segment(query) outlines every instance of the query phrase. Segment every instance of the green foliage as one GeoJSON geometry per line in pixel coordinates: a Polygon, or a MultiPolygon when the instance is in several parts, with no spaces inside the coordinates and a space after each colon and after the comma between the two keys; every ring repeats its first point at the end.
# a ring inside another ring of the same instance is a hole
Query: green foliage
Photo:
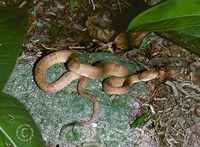
{"type": "Polygon", "coordinates": [[[143,12],[134,18],[131,22],[128,27],[128,31],[150,31],[148,32],[154,31],[152,32],[159,31],[173,30],[175,29],[182,28],[190,26],[199,25],[200,23],[200,11],[199,7],[200,1],[198,0],[167,0],[163,2],[158,4],[159,5],[154,6],[143,12]]]}
{"type": "Polygon", "coordinates": [[[130,126],[131,128],[135,128],[139,126],[143,123],[145,122],[149,115],[146,111],[145,113],[136,119],[130,126]]]}
{"type": "Polygon", "coordinates": [[[137,16],[133,19],[129,25],[127,30],[129,31],[156,32],[167,39],[172,41],[177,44],[195,53],[200,55],[200,48],[199,50],[200,43],[200,11],[199,7],[200,1],[198,0],[166,0],[148,9],[137,16]]]}
{"type": "Polygon", "coordinates": [[[27,146],[31,147],[42,146],[44,143],[41,135],[36,125],[26,109],[21,103],[11,96],[1,93],[13,69],[20,51],[19,49],[22,47],[22,43],[24,42],[27,30],[27,24],[28,20],[27,9],[22,9],[10,8],[12,9],[4,8],[0,10],[0,34],[1,32],[0,39],[0,74],[1,72],[0,81],[0,138],[0,146],[2,147],[6,146],[23,147],[27,147],[27,146]]]}
{"type": "Polygon", "coordinates": [[[200,54],[200,47],[199,49],[200,43],[200,26],[192,26],[194,27],[189,27],[182,29],[173,30],[171,31],[157,32],[157,34],[171,41],[176,43],[177,44],[186,48],[187,48],[194,53],[198,54],[199,56],[200,54]]]}
{"type": "Polygon", "coordinates": [[[76,0],[69,0],[70,6],[73,8],[77,6],[78,1],[76,0]]]}
{"type": "Polygon", "coordinates": [[[56,25],[52,25],[50,29],[49,34],[53,39],[57,37],[58,37],[58,36],[60,33],[62,29],[62,27],[56,25]]]}
{"type": "Polygon", "coordinates": [[[6,9],[0,9],[0,57],[0,74],[1,72],[0,81],[0,92],[3,89],[13,69],[20,51],[19,49],[22,47],[22,44],[25,39],[27,27],[27,15],[26,10],[22,9],[8,9],[4,8],[6,9]]]}
{"type": "Polygon", "coordinates": [[[42,137],[36,125],[26,109],[18,100],[8,95],[0,93],[0,142],[0,146],[3,147],[9,146],[20,147],[41,147],[44,143],[42,139],[42,137]]]}

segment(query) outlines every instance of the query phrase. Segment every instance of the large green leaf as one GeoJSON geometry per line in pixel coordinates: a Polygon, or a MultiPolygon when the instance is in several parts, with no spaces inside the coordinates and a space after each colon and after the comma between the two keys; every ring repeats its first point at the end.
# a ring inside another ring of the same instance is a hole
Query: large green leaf
{"type": "Polygon", "coordinates": [[[8,95],[0,93],[0,142],[0,146],[3,147],[11,146],[16,147],[42,147],[44,144],[42,137],[36,125],[26,109],[18,100],[8,95]]]}
{"type": "Polygon", "coordinates": [[[150,31],[148,32],[163,31],[172,30],[200,24],[200,10],[199,5],[200,7],[200,1],[198,0],[167,0],[165,1],[160,3],[148,9],[137,16],[132,20],[128,27],[128,31],[150,31]]]}
{"type": "Polygon", "coordinates": [[[10,9],[0,8],[0,67],[0,147],[8,147],[6,146],[15,147],[42,147],[44,144],[43,140],[38,128],[28,112],[24,106],[24,105],[14,98],[1,92],[9,77],[12,71],[15,64],[21,48],[26,36],[28,19],[27,10],[23,9],[15,9],[17,8],[10,9]]]}
{"type": "Polygon", "coordinates": [[[16,60],[19,55],[20,50],[18,50],[22,47],[22,43],[24,42],[27,30],[27,20],[28,16],[27,15],[27,11],[23,9],[12,9],[0,8],[0,92],[3,89],[13,69],[16,62],[16,60]]]}
{"type": "Polygon", "coordinates": [[[170,31],[159,32],[156,34],[160,35],[165,38],[173,42],[174,42],[179,45],[182,46],[187,49],[199,55],[200,55],[200,26],[192,26],[194,27],[189,27],[181,29],[174,30],[170,31]]]}

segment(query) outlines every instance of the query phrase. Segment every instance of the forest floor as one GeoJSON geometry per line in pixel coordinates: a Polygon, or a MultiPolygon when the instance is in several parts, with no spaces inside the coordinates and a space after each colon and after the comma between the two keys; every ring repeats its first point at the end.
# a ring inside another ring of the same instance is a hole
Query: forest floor
{"type": "MultiPolygon", "coordinates": [[[[27,36],[27,40],[24,46],[21,55],[18,60],[18,65],[20,69],[24,69],[29,68],[29,74],[31,74],[32,69],[36,60],[49,53],[60,49],[67,50],[74,50],[82,54],[87,53],[97,53],[101,52],[108,53],[108,55],[104,54],[103,59],[112,58],[116,55],[127,58],[134,66],[137,72],[148,70],[153,68],[159,71],[159,76],[155,79],[146,83],[145,85],[139,85],[148,89],[147,92],[141,91],[139,95],[135,89],[128,96],[134,95],[133,97],[135,104],[131,100],[131,107],[128,107],[125,113],[126,107],[123,105],[123,112],[118,114],[112,114],[116,117],[126,113],[131,112],[132,122],[138,118],[146,112],[149,114],[148,118],[136,128],[131,128],[139,131],[140,135],[136,137],[135,141],[130,141],[129,144],[117,143],[110,143],[112,139],[116,140],[127,135],[122,133],[122,136],[110,135],[110,142],[103,140],[106,136],[98,136],[98,139],[94,137],[92,139],[80,137],[79,134],[69,136],[73,138],[69,141],[75,146],[88,142],[97,142],[104,146],[121,146],[125,145],[130,146],[194,146],[200,146],[200,77],[200,57],[177,45],[165,39],[154,33],[139,32],[137,33],[126,33],[127,26],[133,16],[140,12],[142,8],[149,4],[155,4],[157,1],[142,2],[142,6],[132,12],[137,5],[134,5],[127,0],[110,0],[109,2],[102,0],[78,0],[80,1],[72,0],[68,1],[56,0],[49,1],[45,0],[35,0],[31,6],[29,28],[27,36]],[[146,133],[152,139],[143,139],[146,133]],[[81,138],[83,142],[77,140],[81,138]],[[73,137],[77,137],[75,140],[73,137]]],[[[1,2],[0,5],[22,5],[23,1],[17,1],[1,2]]],[[[52,139],[48,140],[48,137],[44,137],[48,143],[52,145],[61,144],[57,138],[54,144],[52,139]]],[[[127,106],[131,97],[128,97],[126,102],[127,106]]],[[[101,115],[98,121],[102,120],[101,115]]],[[[86,132],[91,130],[85,129],[86,132]]],[[[48,127],[43,132],[47,131],[48,127]]],[[[134,136],[134,133],[130,135],[134,136]]],[[[124,142],[128,140],[124,139],[124,142]]]]}

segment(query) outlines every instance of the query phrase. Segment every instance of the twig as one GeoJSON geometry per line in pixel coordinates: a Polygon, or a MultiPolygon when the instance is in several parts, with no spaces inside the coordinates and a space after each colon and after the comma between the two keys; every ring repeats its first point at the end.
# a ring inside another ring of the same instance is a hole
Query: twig
{"type": "Polygon", "coordinates": [[[118,7],[121,14],[122,10],[121,5],[119,0],[116,0],[117,2],[118,7]]]}
{"type": "Polygon", "coordinates": [[[90,1],[92,5],[94,11],[95,9],[95,5],[93,0],[90,0],[90,1]]]}

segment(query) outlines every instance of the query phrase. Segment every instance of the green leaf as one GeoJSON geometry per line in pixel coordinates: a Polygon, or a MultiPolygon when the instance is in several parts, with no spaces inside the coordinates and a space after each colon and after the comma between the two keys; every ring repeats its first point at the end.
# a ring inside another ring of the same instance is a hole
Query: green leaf
{"type": "Polygon", "coordinates": [[[172,30],[185,27],[199,25],[200,23],[200,11],[199,7],[200,5],[200,1],[198,0],[167,0],[165,1],[160,3],[155,6],[152,7],[143,12],[134,18],[129,25],[127,30],[130,31],[145,31],[149,32],[162,31],[172,30]]]}
{"type": "Polygon", "coordinates": [[[194,27],[189,27],[181,29],[174,30],[170,31],[158,32],[157,34],[177,44],[191,51],[192,52],[197,54],[200,55],[200,26],[192,26],[194,27]]]}
{"type": "Polygon", "coordinates": [[[56,25],[52,25],[49,32],[49,35],[54,39],[60,34],[62,27],[56,25]]]}
{"type": "Polygon", "coordinates": [[[139,126],[143,123],[145,122],[149,115],[148,112],[146,112],[143,114],[134,121],[130,126],[131,128],[135,128],[139,126]]]}
{"type": "Polygon", "coordinates": [[[12,9],[0,8],[0,56],[0,92],[3,89],[5,84],[6,84],[11,72],[12,72],[14,66],[16,62],[16,60],[19,55],[20,50],[18,50],[22,47],[22,43],[24,42],[27,30],[27,25],[28,19],[27,10],[23,9],[19,9],[13,8],[12,9]]]}
{"type": "Polygon", "coordinates": [[[26,9],[20,9],[14,8],[10,9],[6,8],[0,8],[0,67],[0,147],[5,147],[9,146],[14,147],[42,147],[44,144],[42,137],[38,128],[30,115],[26,109],[23,104],[22,104],[16,99],[12,97],[1,92],[3,89],[12,71],[15,64],[21,48],[26,36],[27,28],[28,17],[26,9]]]}
{"type": "Polygon", "coordinates": [[[42,137],[36,125],[26,109],[18,100],[8,95],[0,93],[0,142],[0,146],[3,147],[11,146],[16,147],[42,147],[44,144],[42,137]]]}
{"type": "Polygon", "coordinates": [[[76,1],[78,0],[69,0],[69,1],[71,8],[72,8],[76,7],[78,2],[76,1]]]}

